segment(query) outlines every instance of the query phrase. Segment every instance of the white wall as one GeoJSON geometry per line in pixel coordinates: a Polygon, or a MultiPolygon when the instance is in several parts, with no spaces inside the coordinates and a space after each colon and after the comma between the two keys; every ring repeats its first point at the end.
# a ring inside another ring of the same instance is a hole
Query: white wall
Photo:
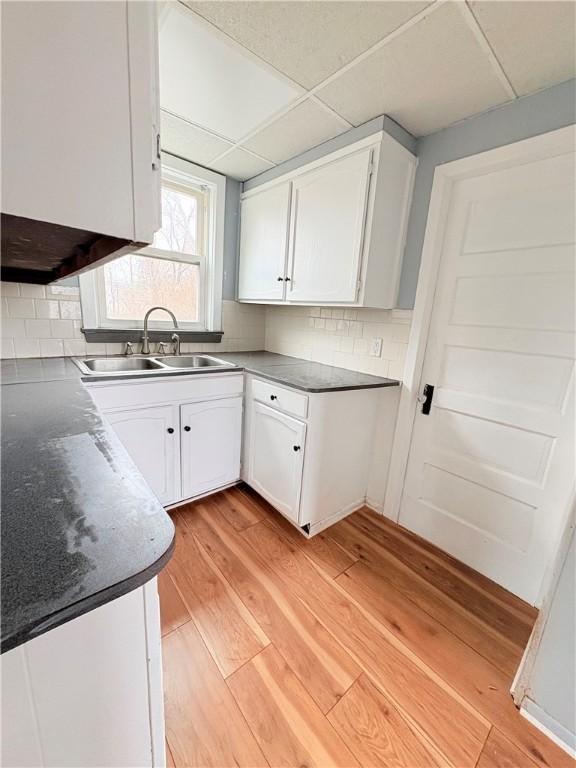
{"type": "MultiPolygon", "coordinates": [[[[14,283],[1,283],[1,357],[8,358],[71,356],[121,354],[124,350],[124,344],[86,343],[80,329],[82,325],[79,289],[74,286],[45,286],[14,283]]],[[[200,344],[182,343],[182,351],[191,352],[241,351],[264,348],[265,307],[255,305],[243,305],[233,301],[223,301],[223,326],[224,336],[220,344],[200,344]]]]}
{"type": "Polygon", "coordinates": [[[322,363],[390,378],[402,379],[410,329],[411,311],[279,306],[269,306],[266,311],[266,331],[265,348],[270,351],[294,356],[322,363]],[[372,338],[383,338],[381,357],[373,357],[369,353],[372,338]]]}

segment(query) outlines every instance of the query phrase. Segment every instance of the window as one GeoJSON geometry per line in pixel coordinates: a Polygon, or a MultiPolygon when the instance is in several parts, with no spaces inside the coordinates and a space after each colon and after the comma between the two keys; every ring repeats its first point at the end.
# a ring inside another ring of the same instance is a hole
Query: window
{"type": "MultiPolygon", "coordinates": [[[[164,159],[162,175],[162,227],[156,234],[152,245],[134,253],[120,257],[80,277],[82,308],[85,328],[100,329],[141,329],[146,311],[156,305],[167,307],[175,314],[180,328],[191,331],[220,330],[221,316],[223,225],[225,182],[224,177],[175,158],[164,159]]],[[[151,315],[149,325],[151,329],[172,328],[172,322],[164,312],[151,315]]]]}

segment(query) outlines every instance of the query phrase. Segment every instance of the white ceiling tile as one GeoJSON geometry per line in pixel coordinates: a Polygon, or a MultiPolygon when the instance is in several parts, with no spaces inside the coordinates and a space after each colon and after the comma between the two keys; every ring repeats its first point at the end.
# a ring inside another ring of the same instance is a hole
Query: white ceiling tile
{"type": "Polygon", "coordinates": [[[179,118],[162,111],[161,116],[161,139],[162,149],[199,164],[206,164],[223,153],[232,146],[229,142],[204,131],[179,118]]]}
{"type": "Polygon", "coordinates": [[[242,145],[277,164],[289,159],[329,139],[346,131],[349,127],[323,106],[312,100],[307,100],[294,108],[273,123],[256,134],[242,145]]]}
{"type": "Polygon", "coordinates": [[[190,0],[186,4],[220,29],[294,80],[307,88],[313,87],[393,31],[429,4],[429,0],[419,1],[412,0],[342,1],[271,2],[255,0],[190,0]]]}
{"type": "Polygon", "coordinates": [[[170,112],[232,140],[237,140],[290,103],[302,93],[302,89],[291,83],[222,34],[179,3],[171,3],[162,11],[159,27],[161,106],[170,112]]]}
{"type": "Polygon", "coordinates": [[[380,114],[387,114],[415,136],[426,135],[457,121],[507,101],[508,97],[489,60],[464,19],[456,3],[442,6],[361,62],[351,68],[315,94],[347,119],[358,125],[380,114]]]}
{"type": "Polygon", "coordinates": [[[499,0],[499,2],[471,2],[470,7],[518,95],[524,95],[569,79],[576,75],[576,3],[569,1],[499,0]]]}
{"type": "Polygon", "coordinates": [[[240,181],[244,181],[272,167],[273,163],[258,157],[240,148],[235,148],[218,160],[210,164],[211,168],[225,175],[240,181]]]}

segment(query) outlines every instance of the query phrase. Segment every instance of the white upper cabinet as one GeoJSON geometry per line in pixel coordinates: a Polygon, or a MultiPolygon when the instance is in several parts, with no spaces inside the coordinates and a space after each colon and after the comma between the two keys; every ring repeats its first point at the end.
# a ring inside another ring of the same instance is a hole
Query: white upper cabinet
{"type": "Polygon", "coordinates": [[[157,146],[159,115],[157,84],[157,43],[155,3],[149,2],[88,2],[2,2],[2,212],[9,215],[69,227],[133,242],[150,243],[160,224],[160,173],[157,146]]]}
{"type": "Polygon", "coordinates": [[[293,184],[289,271],[286,298],[290,301],[306,302],[355,303],[359,286],[359,272],[373,149],[367,148],[357,153],[341,158],[297,178],[293,184]]]}
{"type": "Polygon", "coordinates": [[[266,303],[289,303],[363,306],[379,308],[393,308],[396,303],[416,161],[413,155],[386,133],[377,133],[245,193],[242,198],[239,279],[239,300],[266,303]],[[286,199],[290,187],[290,201],[286,199]]]}
{"type": "Polygon", "coordinates": [[[240,248],[242,255],[239,272],[238,292],[240,300],[274,301],[283,299],[285,286],[291,183],[286,182],[245,198],[241,205],[241,223],[240,248]]]}

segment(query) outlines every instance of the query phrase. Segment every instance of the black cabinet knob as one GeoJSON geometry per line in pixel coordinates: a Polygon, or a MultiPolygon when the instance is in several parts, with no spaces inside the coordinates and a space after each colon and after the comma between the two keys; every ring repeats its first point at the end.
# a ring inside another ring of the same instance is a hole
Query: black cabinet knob
{"type": "Polygon", "coordinates": [[[280,275],[277,279],[278,282],[280,282],[284,281],[284,278],[281,276],[280,275]]]}
{"type": "Polygon", "coordinates": [[[277,400],[277,396],[275,395],[270,395],[270,398],[272,401],[277,400]]]}
{"type": "Polygon", "coordinates": [[[174,428],[170,427],[166,429],[169,434],[173,434],[174,432],[174,428]]]}
{"type": "Polygon", "coordinates": [[[191,431],[191,427],[189,426],[184,426],[184,431],[188,432],[191,431]]]}
{"type": "Polygon", "coordinates": [[[286,277],[283,279],[287,282],[290,282],[291,280],[291,278],[290,277],[286,277]]]}
{"type": "Polygon", "coordinates": [[[294,445],[293,448],[294,451],[297,452],[301,450],[301,446],[297,445],[294,445]]]}

